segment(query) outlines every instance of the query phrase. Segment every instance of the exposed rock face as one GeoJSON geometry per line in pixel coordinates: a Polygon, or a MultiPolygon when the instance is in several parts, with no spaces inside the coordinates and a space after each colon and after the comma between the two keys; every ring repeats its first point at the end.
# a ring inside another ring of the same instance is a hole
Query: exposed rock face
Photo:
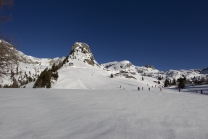
{"type": "Polygon", "coordinates": [[[96,62],[92,53],[89,46],[86,43],[76,42],[72,47],[69,58],[81,60],[82,61],[89,64],[90,65],[95,66],[93,65],[97,65],[99,66],[97,62],[96,62]]]}
{"type": "Polygon", "coordinates": [[[203,69],[199,72],[202,74],[208,74],[208,68],[204,68],[206,69],[203,69]]]}
{"type": "Polygon", "coordinates": [[[72,47],[72,49],[70,53],[76,52],[74,51],[77,50],[77,52],[79,48],[81,48],[81,52],[86,53],[91,53],[90,48],[87,44],[79,42],[76,42],[72,47]]]}
{"type": "Polygon", "coordinates": [[[146,65],[143,67],[155,69],[154,66],[150,65],[146,65]]]}
{"type": "Polygon", "coordinates": [[[4,40],[0,40],[0,77],[2,77],[6,76],[10,73],[11,69],[13,69],[17,64],[18,66],[18,60],[16,54],[16,52],[13,46],[5,41],[4,40]]]}

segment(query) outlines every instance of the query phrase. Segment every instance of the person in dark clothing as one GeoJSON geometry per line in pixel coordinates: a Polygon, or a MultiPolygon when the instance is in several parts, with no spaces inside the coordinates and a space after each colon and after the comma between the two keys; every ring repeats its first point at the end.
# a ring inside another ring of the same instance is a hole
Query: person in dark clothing
{"type": "Polygon", "coordinates": [[[203,94],[203,91],[201,89],[201,94],[203,94]]]}
{"type": "Polygon", "coordinates": [[[138,87],[138,92],[140,89],[140,87],[138,87]]]}
{"type": "Polygon", "coordinates": [[[180,93],[180,88],[178,88],[178,89],[180,93]]]}
{"type": "Polygon", "coordinates": [[[150,88],[149,86],[149,90],[150,92],[150,88]]]}
{"type": "Polygon", "coordinates": [[[143,86],[142,89],[143,91],[143,86]]]}

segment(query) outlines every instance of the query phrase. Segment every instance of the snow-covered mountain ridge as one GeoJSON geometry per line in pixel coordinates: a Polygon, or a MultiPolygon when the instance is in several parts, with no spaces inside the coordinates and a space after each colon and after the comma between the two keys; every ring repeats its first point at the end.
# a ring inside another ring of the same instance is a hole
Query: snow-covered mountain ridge
{"type": "Polygon", "coordinates": [[[24,53],[15,49],[12,45],[7,42],[3,40],[0,40],[1,45],[3,43],[7,45],[7,47],[10,47],[13,51],[13,53],[18,57],[16,57],[18,62],[21,62],[27,64],[36,64],[44,66],[52,66],[53,64],[58,62],[64,59],[66,57],[58,58],[59,57],[55,58],[51,59],[52,58],[38,58],[24,54],[24,53]]]}
{"type": "MultiPolygon", "coordinates": [[[[137,86],[146,86],[147,84],[153,86],[161,86],[165,79],[172,80],[186,77],[185,78],[190,81],[203,79],[201,78],[207,79],[206,69],[202,70],[201,69],[195,70],[169,70],[165,72],[154,68],[154,66],[149,65],[141,66],[137,66],[133,65],[130,61],[126,60],[118,62],[117,61],[101,64],[99,65],[95,59],[91,50],[88,44],[80,42],[75,42],[71,49],[70,54],[66,57],[50,59],[46,58],[37,58],[30,56],[26,55],[20,51],[14,49],[14,50],[18,58],[19,65],[14,68],[10,70],[14,73],[16,73],[14,76],[19,86],[24,85],[23,80],[27,84],[26,87],[33,87],[34,82],[36,82],[41,72],[46,69],[50,69],[54,64],[58,65],[62,62],[62,66],[57,71],[58,77],[57,81],[53,81],[51,87],[54,88],[65,89],[63,88],[78,89],[129,89],[134,88],[137,86]],[[160,85],[158,80],[160,77],[160,85]]],[[[9,76],[5,76],[1,81],[1,86],[14,84],[14,79],[9,76]]]]}
{"type": "MultiPolygon", "coordinates": [[[[54,59],[46,58],[38,58],[31,56],[29,56],[20,51],[16,50],[12,45],[7,42],[3,40],[0,40],[0,45],[2,46],[3,44],[5,49],[7,49],[8,48],[13,55],[13,58],[14,56],[16,62],[11,65],[11,67],[5,69],[7,69],[6,74],[1,77],[0,78],[0,87],[7,86],[9,86],[13,84],[20,86],[27,84],[30,82],[34,82],[40,74],[45,68],[50,67],[54,64],[61,62],[62,62],[65,57],[59,58],[52,58],[54,59]]],[[[8,62],[6,61],[0,61],[3,62],[8,62]]],[[[4,69],[0,69],[3,70],[5,70],[4,69]]],[[[5,54],[8,55],[10,54],[5,54]]]]}

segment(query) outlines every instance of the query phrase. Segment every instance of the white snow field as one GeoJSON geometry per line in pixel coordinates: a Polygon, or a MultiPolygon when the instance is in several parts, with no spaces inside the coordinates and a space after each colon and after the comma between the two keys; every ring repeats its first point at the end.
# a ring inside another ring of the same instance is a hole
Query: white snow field
{"type": "MultiPolygon", "coordinates": [[[[53,89],[0,89],[0,139],[208,139],[208,96],[194,93],[194,88],[193,88],[179,92],[174,89],[165,89],[161,92],[158,88],[151,88],[151,91],[143,90],[139,91],[133,90],[87,90],[53,89]]],[[[207,87],[203,85],[203,89],[207,89],[207,87]]]]}

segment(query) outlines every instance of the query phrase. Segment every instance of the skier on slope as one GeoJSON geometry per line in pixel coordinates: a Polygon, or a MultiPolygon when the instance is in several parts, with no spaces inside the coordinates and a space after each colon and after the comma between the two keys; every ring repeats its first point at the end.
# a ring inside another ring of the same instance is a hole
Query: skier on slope
{"type": "Polygon", "coordinates": [[[140,87],[138,87],[138,91],[140,91],[140,87]]]}

